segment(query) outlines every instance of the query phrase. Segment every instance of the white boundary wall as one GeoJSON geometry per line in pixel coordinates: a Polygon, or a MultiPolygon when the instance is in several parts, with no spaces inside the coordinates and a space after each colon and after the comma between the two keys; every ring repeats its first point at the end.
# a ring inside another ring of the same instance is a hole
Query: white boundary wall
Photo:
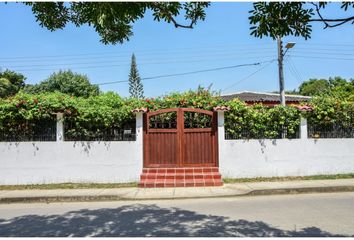
{"type": "MultiPolygon", "coordinates": [[[[67,142],[63,140],[62,121],[58,121],[58,125],[57,142],[0,142],[0,185],[23,184],[36,184],[74,182],[97,183],[118,183],[138,181],[142,170],[143,158],[142,113],[137,113],[136,120],[136,141],[113,142],[67,142]]],[[[325,174],[354,173],[354,138],[348,139],[307,139],[307,129],[306,120],[302,119],[300,129],[301,139],[253,140],[225,140],[224,127],[224,112],[218,112],[219,169],[223,177],[232,178],[291,176],[299,176],[325,174]]],[[[58,120],[63,117],[59,113],[58,120]]]]}
{"type": "Polygon", "coordinates": [[[224,178],[242,178],[265,177],[290,176],[300,176],[326,174],[354,173],[354,139],[307,139],[307,126],[305,118],[301,120],[300,133],[301,139],[251,140],[225,140],[224,133],[224,112],[218,112],[219,170],[224,178]]]}
{"type": "Polygon", "coordinates": [[[62,138],[55,142],[0,142],[0,185],[25,184],[35,184],[56,183],[73,182],[77,183],[81,182],[90,183],[118,183],[129,182],[138,180],[142,171],[143,156],[142,149],[142,113],[137,113],[136,124],[136,141],[88,142],[65,142],[62,138]]]}
{"type": "Polygon", "coordinates": [[[219,160],[220,172],[223,177],[232,178],[268,177],[285,176],[299,176],[327,174],[354,173],[354,139],[321,139],[317,140],[309,139],[295,139],[291,140],[285,139],[278,139],[276,140],[223,140],[219,146],[219,160]]]}

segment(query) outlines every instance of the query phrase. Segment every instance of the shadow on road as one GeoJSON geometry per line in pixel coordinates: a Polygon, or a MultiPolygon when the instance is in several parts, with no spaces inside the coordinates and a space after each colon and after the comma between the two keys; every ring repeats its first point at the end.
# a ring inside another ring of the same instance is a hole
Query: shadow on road
{"type": "Polygon", "coordinates": [[[247,236],[257,237],[266,236],[296,236],[300,237],[304,236],[331,237],[341,235],[334,235],[315,227],[304,228],[299,231],[285,231],[271,226],[263,222],[259,221],[254,222],[243,220],[232,221],[225,217],[199,214],[195,212],[183,210],[178,208],[161,208],[155,205],[149,205],[135,204],[133,205],[128,205],[117,208],[108,208],[96,210],[89,210],[85,209],[66,213],[62,215],[29,215],[8,219],[0,219],[0,236],[17,236],[28,237],[35,236],[39,237],[60,236],[73,236],[77,237],[92,236],[112,237],[116,236],[127,237],[149,236],[164,237],[180,237],[184,236],[199,237],[205,236],[216,237],[247,236]]]}

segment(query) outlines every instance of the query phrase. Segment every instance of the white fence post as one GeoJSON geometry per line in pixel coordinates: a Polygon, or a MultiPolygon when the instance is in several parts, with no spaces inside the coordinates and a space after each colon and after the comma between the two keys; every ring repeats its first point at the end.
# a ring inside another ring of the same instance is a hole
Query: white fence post
{"type": "Polygon", "coordinates": [[[302,116],[300,118],[300,139],[307,139],[308,137],[308,130],[307,119],[302,116]]]}
{"type": "Polygon", "coordinates": [[[64,114],[62,113],[56,113],[56,140],[57,142],[61,142],[64,141],[64,123],[63,125],[64,118],[64,114]]]}
{"type": "Polygon", "coordinates": [[[225,133],[224,122],[225,124],[224,116],[224,112],[230,109],[229,108],[230,107],[221,106],[219,106],[214,108],[215,109],[213,110],[217,112],[217,117],[218,137],[218,162],[220,174],[223,170],[224,166],[224,161],[223,157],[225,144],[225,133]]]}
{"type": "Polygon", "coordinates": [[[219,149],[221,144],[225,139],[225,135],[224,122],[224,111],[217,111],[218,121],[217,120],[218,124],[218,137],[219,149]]]}
{"type": "Polygon", "coordinates": [[[138,167],[140,170],[140,172],[142,172],[143,166],[143,115],[145,111],[146,113],[146,109],[142,108],[138,109],[133,110],[133,111],[136,115],[136,144],[137,148],[136,149],[138,158],[137,161],[139,165],[138,167]]]}
{"type": "MultiPolygon", "coordinates": [[[[143,145],[143,113],[141,112],[137,112],[136,115],[136,142],[139,147],[139,149],[142,149],[143,145]]],[[[142,155],[142,150],[141,153],[142,155]]]]}

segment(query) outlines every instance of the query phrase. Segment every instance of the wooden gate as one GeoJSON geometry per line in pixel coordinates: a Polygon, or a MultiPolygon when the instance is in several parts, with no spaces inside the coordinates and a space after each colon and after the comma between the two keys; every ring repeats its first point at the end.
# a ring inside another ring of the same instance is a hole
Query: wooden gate
{"type": "Polygon", "coordinates": [[[159,167],[218,167],[217,130],[217,116],[215,112],[205,110],[189,108],[170,108],[144,114],[144,167],[148,168],[159,167]]]}

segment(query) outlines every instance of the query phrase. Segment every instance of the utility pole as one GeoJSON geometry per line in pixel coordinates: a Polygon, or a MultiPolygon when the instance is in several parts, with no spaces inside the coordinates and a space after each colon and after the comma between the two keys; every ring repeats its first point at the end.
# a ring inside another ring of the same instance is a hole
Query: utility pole
{"type": "Polygon", "coordinates": [[[283,52],[282,41],[281,37],[278,36],[277,38],[278,52],[278,61],[279,79],[279,85],[280,101],[281,105],[285,106],[286,104],[285,98],[284,81],[283,64],[283,59],[284,55],[283,52]]]}

